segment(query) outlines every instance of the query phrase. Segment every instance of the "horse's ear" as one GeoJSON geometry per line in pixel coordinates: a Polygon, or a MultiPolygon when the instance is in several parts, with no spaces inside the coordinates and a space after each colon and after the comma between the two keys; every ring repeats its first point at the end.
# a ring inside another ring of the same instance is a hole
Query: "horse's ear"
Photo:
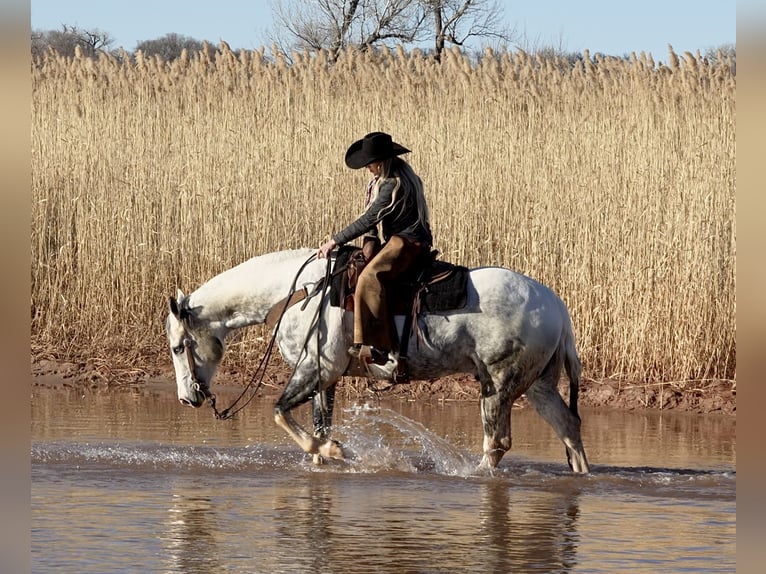
{"type": "Polygon", "coordinates": [[[176,299],[171,296],[168,300],[168,304],[170,313],[175,316],[180,321],[180,307],[176,299]]]}
{"type": "Polygon", "coordinates": [[[177,298],[169,297],[169,310],[178,320],[182,320],[183,312],[184,308],[185,296],[183,292],[179,289],[177,289],[177,298]]]}

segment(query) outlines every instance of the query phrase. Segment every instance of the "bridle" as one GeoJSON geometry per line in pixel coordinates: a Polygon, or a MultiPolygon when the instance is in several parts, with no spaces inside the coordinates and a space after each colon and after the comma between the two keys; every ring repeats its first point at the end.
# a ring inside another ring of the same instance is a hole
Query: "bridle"
{"type": "Polygon", "coordinates": [[[182,342],[185,352],[186,359],[192,382],[192,389],[203,395],[215,412],[217,418],[219,418],[219,413],[216,408],[215,404],[216,398],[214,394],[210,392],[209,387],[201,383],[196,373],[196,364],[194,360],[192,345],[193,340],[186,329],[186,325],[182,322],[184,332],[182,342]]]}

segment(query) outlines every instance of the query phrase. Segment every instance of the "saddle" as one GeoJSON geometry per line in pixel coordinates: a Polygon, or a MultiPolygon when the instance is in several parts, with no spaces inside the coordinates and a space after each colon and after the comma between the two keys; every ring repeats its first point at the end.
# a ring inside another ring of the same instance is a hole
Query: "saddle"
{"type": "MultiPolygon", "coordinates": [[[[411,334],[417,327],[416,318],[422,313],[450,311],[466,307],[469,268],[437,260],[438,251],[433,250],[427,253],[392,285],[387,285],[388,304],[392,315],[403,315],[405,319],[400,340],[392,342],[399,350],[398,364],[394,378],[395,383],[409,382],[409,377],[406,352],[411,334]]],[[[377,252],[379,244],[366,241],[363,248],[348,245],[340,247],[330,277],[329,293],[330,305],[354,312],[354,293],[360,273],[377,252]]],[[[321,285],[316,285],[312,294],[303,288],[274,305],[266,317],[266,323],[273,328],[284,311],[293,305],[311,297],[321,290],[321,285]]]]}
{"type": "MultiPolygon", "coordinates": [[[[395,284],[387,285],[389,307],[394,315],[417,315],[421,312],[436,312],[453,310],[463,308],[467,300],[467,281],[469,272],[468,268],[437,260],[439,252],[432,250],[415,263],[410,270],[399,278],[395,284]]],[[[355,308],[353,296],[359,275],[376,252],[367,250],[367,245],[363,248],[343,245],[339,250],[332,275],[330,287],[330,304],[352,312],[355,308]]]]}
{"type": "MultiPolygon", "coordinates": [[[[393,377],[396,384],[409,382],[409,375],[407,351],[412,333],[417,331],[417,317],[422,313],[446,311],[464,308],[467,301],[467,282],[469,274],[468,268],[437,260],[438,251],[433,250],[427,253],[393,284],[387,285],[388,306],[392,315],[401,315],[405,317],[401,338],[392,342],[399,352],[397,367],[393,377]]],[[[375,254],[375,248],[365,242],[365,247],[344,246],[340,248],[337,258],[330,286],[330,305],[354,312],[354,293],[359,275],[375,254]]]]}

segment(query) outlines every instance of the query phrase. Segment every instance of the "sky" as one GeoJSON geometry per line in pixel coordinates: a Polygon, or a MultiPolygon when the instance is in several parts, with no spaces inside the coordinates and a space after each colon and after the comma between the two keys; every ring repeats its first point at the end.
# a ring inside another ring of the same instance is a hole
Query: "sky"
{"type": "MultiPolygon", "coordinates": [[[[621,56],[635,52],[651,53],[656,61],[666,62],[669,43],[676,53],[701,51],[736,42],[737,0],[641,0],[637,2],[618,0],[501,0],[506,24],[515,29],[521,47],[530,51],[544,47],[552,47],[562,51],[579,53],[588,48],[590,52],[621,56]]],[[[173,33],[216,44],[223,39],[234,49],[254,49],[271,44],[270,36],[275,32],[270,1],[263,0],[132,0],[128,2],[112,0],[31,0],[31,27],[35,30],[61,29],[63,23],[88,30],[96,28],[109,34],[115,41],[113,46],[133,51],[139,42],[158,38],[173,33]]]]}

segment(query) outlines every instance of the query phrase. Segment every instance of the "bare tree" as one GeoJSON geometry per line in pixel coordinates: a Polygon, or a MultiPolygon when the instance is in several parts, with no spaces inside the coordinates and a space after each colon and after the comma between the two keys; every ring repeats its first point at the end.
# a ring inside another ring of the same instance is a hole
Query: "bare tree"
{"type": "Polygon", "coordinates": [[[469,39],[479,37],[510,41],[512,34],[502,23],[502,9],[496,0],[272,0],[274,20],[281,33],[273,40],[280,46],[288,45],[294,49],[327,50],[334,62],[341,50],[351,47],[367,50],[377,45],[408,44],[434,40],[434,57],[439,60],[446,44],[462,46],[469,39]]]}
{"type": "Polygon", "coordinates": [[[33,59],[42,58],[48,47],[48,43],[46,37],[46,32],[39,30],[33,30],[31,32],[31,52],[33,59]]]}
{"type": "Polygon", "coordinates": [[[728,66],[731,73],[736,76],[736,44],[730,43],[726,43],[718,46],[706,49],[704,56],[710,61],[718,65],[728,66]]]}
{"type": "Polygon", "coordinates": [[[137,44],[136,51],[140,50],[147,56],[153,56],[158,55],[165,61],[170,61],[179,57],[185,48],[189,54],[201,51],[203,47],[202,41],[186,36],[173,33],[169,33],[156,39],[142,41],[137,44]]]}
{"type": "Polygon", "coordinates": [[[511,42],[515,36],[515,31],[503,23],[503,7],[495,0],[420,0],[432,16],[434,47],[434,57],[439,61],[447,44],[459,46],[464,46],[468,40],[476,38],[489,39],[501,42],[511,42]]]}
{"type": "Polygon", "coordinates": [[[278,35],[274,42],[281,46],[288,45],[296,49],[327,50],[334,62],[341,50],[351,47],[367,50],[376,45],[394,42],[409,43],[419,39],[425,15],[420,0],[273,0],[272,5],[275,23],[287,36],[278,35]]]}
{"type": "Polygon", "coordinates": [[[33,30],[31,34],[31,48],[33,56],[42,56],[47,50],[52,49],[61,55],[71,57],[75,56],[75,48],[79,46],[82,54],[87,57],[94,57],[98,52],[108,50],[114,41],[109,34],[98,29],[82,29],[76,26],[71,26],[64,24],[61,30],[51,30],[45,31],[33,30]]]}
{"type": "Polygon", "coordinates": [[[325,48],[334,55],[349,42],[351,22],[357,19],[358,0],[320,0],[310,3],[305,3],[299,8],[296,3],[285,0],[273,0],[272,5],[273,17],[278,27],[284,31],[284,35],[279,33],[274,40],[287,52],[284,43],[296,49],[320,50],[325,48]]]}
{"type": "Polygon", "coordinates": [[[76,34],[80,39],[80,44],[89,56],[93,56],[99,51],[106,51],[113,43],[113,38],[107,33],[98,29],[87,30],[70,27],[71,33],[76,34]]]}

